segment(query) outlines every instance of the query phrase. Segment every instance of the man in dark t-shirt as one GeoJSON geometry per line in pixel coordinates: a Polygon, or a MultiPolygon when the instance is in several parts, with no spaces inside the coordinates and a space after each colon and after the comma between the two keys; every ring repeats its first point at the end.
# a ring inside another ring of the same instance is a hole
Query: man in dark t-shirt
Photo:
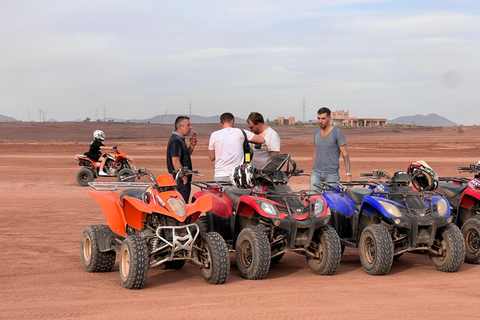
{"type": "MultiPolygon", "coordinates": [[[[191,158],[191,156],[197,143],[196,133],[194,133],[190,139],[190,146],[187,146],[184,138],[190,134],[192,127],[189,118],[184,116],[178,116],[175,122],[175,131],[173,131],[168,143],[166,155],[167,167],[168,171],[175,177],[178,170],[185,166],[192,170],[193,168],[191,158]]],[[[177,181],[177,189],[183,197],[186,203],[188,203],[191,190],[191,175],[183,177],[180,181],[177,181]]]]}

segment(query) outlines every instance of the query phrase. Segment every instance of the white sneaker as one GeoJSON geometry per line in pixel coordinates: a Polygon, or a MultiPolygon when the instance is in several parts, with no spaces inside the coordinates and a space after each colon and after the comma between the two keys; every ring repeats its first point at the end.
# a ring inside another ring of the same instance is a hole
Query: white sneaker
{"type": "Polygon", "coordinates": [[[107,176],[107,175],[103,170],[99,170],[99,174],[98,172],[99,176],[107,176]]]}

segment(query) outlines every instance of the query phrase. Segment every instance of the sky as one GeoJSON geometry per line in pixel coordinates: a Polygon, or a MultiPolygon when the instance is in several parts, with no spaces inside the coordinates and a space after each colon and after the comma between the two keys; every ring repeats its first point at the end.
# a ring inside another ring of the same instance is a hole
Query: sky
{"type": "Polygon", "coordinates": [[[349,110],[351,116],[392,119],[403,116],[435,113],[463,125],[480,124],[478,107],[480,71],[480,2],[476,0],[296,0],[231,1],[135,0],[54,0],[16,1],[0,0],[0,114],[24,121],[40,121],[40,109],[46,120],[71,121],[88,118],[146,119],[164,113],[215,116],[227,111],[245,119],[251,111],[261,112],[267,119],[295,116],[297,120],[315,120],[318,108],[325,106],[333,110],[349,110]]]}

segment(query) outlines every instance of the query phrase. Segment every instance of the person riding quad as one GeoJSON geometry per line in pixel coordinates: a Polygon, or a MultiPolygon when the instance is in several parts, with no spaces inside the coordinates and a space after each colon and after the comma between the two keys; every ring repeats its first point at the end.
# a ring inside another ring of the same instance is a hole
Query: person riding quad
{"type": "Polygon", "coordinates": [[[89,151],[84,153],[84,155],[93,160],[100,163],[99,172],[98,174],[101,176],[105,176],[107,175],[103,170],[104,166],[106,162],[106,157],[102,154],[101,150],[110,150],[114,147],[107,147],[101,142],[105,140],[105,135],[103,131],[99,130],[95,130],[93,134],[94,140],[91,142],[89,151]]]}

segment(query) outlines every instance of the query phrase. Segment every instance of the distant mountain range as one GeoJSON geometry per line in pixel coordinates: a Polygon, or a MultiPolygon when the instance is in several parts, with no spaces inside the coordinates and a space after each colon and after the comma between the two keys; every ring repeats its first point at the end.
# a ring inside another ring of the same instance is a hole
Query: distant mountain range
{"type": "Polygon", "coordinates": [[[11,117],[5,116],[1,114],[0,115],[0,121],[17,121],[16,119],[11,117]]]}
{"type": "MultiPolygon", "coordinates": [[[[171,124],[173,124],[179,115],[173,114],[169,114],[168,116],[164,115],[158,115],[151,118],[145,119],[129,119],[129,120],[114,118],[106,118],[102,121],[126,122],[143,123],[171,124]]],[[[192,123],[220,123],[220,115],[214,116],[206,117],[195,115],[181,115],[184,116],[188,116],[192,123]]],[[[246,119],[235,117],[235,123],[246,123],[246,119]]],[[[76,120],[78,123],[84,120],[76,120]]]]}
{"type": "Polygon", "coordinates": [[[445,118],[434,113],[425,116],[423,115],[419,115],[399,117],[392,120],[388,120],[388,123],[393,124],[417,125],[422,126],[456,126],[457,124],[445,118]]]}
{"type": "MultiPolygon", "coordinates": [[[[434,113],[427,115],[419,115],[399,117],[392,120],[388,120],[388,123],[393,124],[418,125],[421,126],[456,126],[457,124],[445,118],[434,113]]],[[[145,123],[172,124],[179,115],[173,114],[169,115],[159,115],[146,119],[132,119],[128,120],[115,118],[107,118],[102,121],[145,123]]],[[[192,123],[218,123],[220,120],[220,115],[207,117],[192,115],[190,117],[192,123]]],[[[0,121],[18,121],[14,118],[5,116],[0,114],[0,121]]],[[[236,118],[236,123],[246,123],[246,119],[240,118],[236,118]]],[[[81,122],[85,120],[78,119],[73,122],[81,122]]],[[[55,122],[58,120],[51,119],[47,122],[55,122]]]]}

